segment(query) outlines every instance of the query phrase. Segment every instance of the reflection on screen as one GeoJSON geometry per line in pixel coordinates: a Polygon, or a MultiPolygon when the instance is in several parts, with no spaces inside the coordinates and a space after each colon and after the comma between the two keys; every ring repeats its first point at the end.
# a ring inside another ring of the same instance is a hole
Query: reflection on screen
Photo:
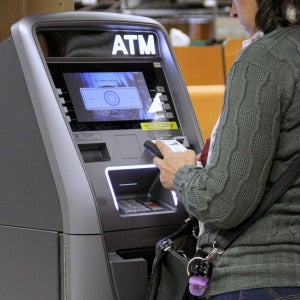
{"type": "Polygon", "coordinates": [[[162,110],[162,104],[158,101],[152,100],[143,73],[141,72],[87,72],[79,73],[64,73],[64,78],[68,88],[77,118],[79,122],[119,121],[134,120],[149,120],[156,119],[156,114],[162,110]]]}
{"type": "Polygon", "coordinates": [[[89,110],[117,109],[142,109],[142,102],[136,87],[104,87],[100,88],[81,88],[80,90],[84,103],[86,109],[89,110]]]}

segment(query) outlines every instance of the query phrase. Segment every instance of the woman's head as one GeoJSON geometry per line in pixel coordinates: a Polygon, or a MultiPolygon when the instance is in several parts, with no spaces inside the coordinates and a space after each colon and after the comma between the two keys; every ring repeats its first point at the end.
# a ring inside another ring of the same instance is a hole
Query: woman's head
{"type": "Polygon", "coordinates": [[[232,0],[232,4],[231,9],[230,16],[234,18],[238,18],[241,24],[251,37],[257,31],[257,27],[255,23],[255,18],[257,11],[258,7],[256,1],[257,0],[232,0]]]}
{"type": "Polygon", "coordinates": [[[284,27],[289,26],[293,24],[300,24],[300,0],[256,0],[258,6],[258,10],[256,16],[256,23],[258,28],[265,33],[268,33],[274,30],[278,25],[284,27]]]}
{"type": "Polygon", "coordinates": [[[289,26],[292,24],[300,24],[300,0],[232,0],[231,17],[238,18],[246,31],[247,31],[251,37],[255,32],[260,31],[267,33],[271,32],[279,25],[284,27],[289,26]]]}

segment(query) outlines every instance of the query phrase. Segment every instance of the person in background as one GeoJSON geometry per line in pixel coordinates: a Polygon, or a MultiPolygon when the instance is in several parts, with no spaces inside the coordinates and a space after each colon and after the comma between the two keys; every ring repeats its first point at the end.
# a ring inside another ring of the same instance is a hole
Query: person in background
{"type": "MultiPolygon", "coordinates": [[[[227,81],[223,108],[210,142],[207,161],[205,167],[196,166],[201,157],[190,150],[183,152],[174,152],[159,139],[156,144],[165,158],[154,157],[153,162],[160,170],[160,179],[163,187],[175,191],[189,213],[205,224],[205,231],[199,239],[197,247],[209,253],[218,230],[230,229],[236,227],[253,213],[262,200],[266,189],[274,183],[287,167],[300,153],[300,0],[232,0],[231,17],[238,18],[250,37],[244,44],[244,48],[230,70],[227,81]]],[[[298,179],[280,199],[258,220],[253,224],[222,254],[213,258],[214,267],[209,287],[204,295],[204,299],[222,300],[300,299],[300,180],[298,179]]]]}

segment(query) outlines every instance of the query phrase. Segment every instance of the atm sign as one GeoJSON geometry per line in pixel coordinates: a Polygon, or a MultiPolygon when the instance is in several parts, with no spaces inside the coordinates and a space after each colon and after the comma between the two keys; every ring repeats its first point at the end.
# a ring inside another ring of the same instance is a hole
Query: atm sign
{"type": "Polygon", "coordinates": [[[141,34],[118,34],[115,35],[113,47],[112,51],[112,55],[136,56],[137,55],[156,55],[155,36],[152,34],[145,35],[141,34]]]}

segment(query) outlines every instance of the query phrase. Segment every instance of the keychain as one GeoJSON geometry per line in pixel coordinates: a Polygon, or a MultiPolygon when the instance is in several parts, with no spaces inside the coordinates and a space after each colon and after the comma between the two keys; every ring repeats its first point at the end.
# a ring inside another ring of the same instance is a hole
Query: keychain
{"type": "Polygon", "coordinates": [[[187,269],[187,273],[189,277],[189,291],[191,295],[195,296],[199,296],[203,295],[207,288],[209,284],[209,280],[212,274],[213,264],[210,260],[215,254],[222,254],[223,250],[215,248],[215,243],[214,243],[212,252],[205,256],[201,250],[200,256],[198,252],[197,255],[188,262],[187,269]]]}
{"type": "Polygon", "coordinates": [[[208,286],[209,280],[211,276],[212,273],[213,263],[205,258],[204,258],[197,256],[192,259],[188,262],[187,270],[189,278],[189,290],[191,295],[195,296],[199,296],[203,295],[208,286]]]}

